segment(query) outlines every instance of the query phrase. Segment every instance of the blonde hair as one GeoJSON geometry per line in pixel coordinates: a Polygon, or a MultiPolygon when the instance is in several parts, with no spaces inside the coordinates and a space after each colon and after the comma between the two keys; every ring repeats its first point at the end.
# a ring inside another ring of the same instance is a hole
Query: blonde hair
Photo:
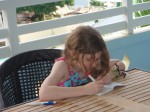
{"type": "Polygon", "coordinates": [[[109,70],[109,54],[105,43],[102,37],[98,31],[97,31],[93,28],[89,26],[80,26],[73,30],[68,37],[67,41],[66,41],[64,50],[63,55],[68,59],[72,61],[74,60],[79,61],[79,55],[82,54],[91,54],[94,58],[95,53],[101,52],[102,53],[101,60],[101,68],[98,72],[98,73],[95,71],[92,72],[94,73],[90,73],[96,78],[99,74],[105,75],[109,70]],[[70,51],[75,51],[75,55],[73,56],[70,55],[70,51]]]}

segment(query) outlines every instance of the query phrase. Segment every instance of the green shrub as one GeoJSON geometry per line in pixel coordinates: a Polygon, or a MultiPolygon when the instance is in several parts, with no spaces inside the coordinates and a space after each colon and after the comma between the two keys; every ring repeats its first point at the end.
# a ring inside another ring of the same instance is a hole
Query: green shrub
{"type": "MultiPolygon", "coordinates": [[[[65,4],[70,5],[74,5],[74,0],[61,0],[63,1],[55,2],[54,2],[42,4],[31,6],[20,7],[16,9],[17,14],[18,13],[21,13],[27,11],[31,12],[34,11],[35,12],[35,16],[33,20],[34,21],[39,21],[43,20],[43,15],[45,14],[49,14],[55,11],[56,9],[55,5],[56,6],[64,6],[65,4]]],[[[57,15],[58,17],[60,16],[58,15],[57,15]]]]}
{"type": "MultiPolygon", "coordinates": [[[[150,14],[150,9],[148,10],[138,11],[134,13],[135,17],[137,18],[138,17],[142,17],[150,14]]],[[[150,0],[137,0],[133,2],[138,3],[150,2],[150,0]]],[[[150,24],[146,25],[144,25],[140,27],[149,26],[150,24]]]]}

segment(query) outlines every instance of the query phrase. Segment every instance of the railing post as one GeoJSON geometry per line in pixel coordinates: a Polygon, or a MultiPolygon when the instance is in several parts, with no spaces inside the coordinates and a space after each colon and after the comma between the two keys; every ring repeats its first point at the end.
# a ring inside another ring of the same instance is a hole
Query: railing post
{"type": "Polygon", "coordinates": [[[2,17],[3,15],[4,28],[7,28],[8,30],[8,35],[6,45],[8,45],[10,49],[10,56],[12,56],[18,53],[19,51],[19,40],[17,31],[17,27],[16,14],[16,9],[13,5],[13,3],[10,3],[12,1],[9,1],[9,3],[8,5],[9,5],[6,10],[3,10],[2,17]]]}
{"type": "Polygon", "coordinates": [[[132,34],[134,30],[133,29],[133,13],[132,6],[133,8],[132,4],[133,6],[132,0],[122,0],[123,6],[126,6],[126,12],[125,16],[126,14],[127,24],[127,30],[126,30],[128,34],[132,34]]]}

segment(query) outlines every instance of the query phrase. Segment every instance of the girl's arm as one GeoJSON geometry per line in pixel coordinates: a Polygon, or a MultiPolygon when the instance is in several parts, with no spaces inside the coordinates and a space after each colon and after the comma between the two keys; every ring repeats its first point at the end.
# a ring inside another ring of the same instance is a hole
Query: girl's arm
{"type": "Polygon", "coordinates": [[[125,64],[121,61],[117,59],[110,59],[110,70],[116,63],[119,67],[119,70],[125,70],[125,64]]]}
{"type": "MultiPolygon", "coordinates": [[[[109,62],[110,70],[116,63],[118,65],[120,70],[125,70],[125,64],[119,60],[117,59],[110,59],[110,64],[109,62]]],[[[104,83],[108,84],[112,82],[112,80],[116,77],[110,73],[107,73],[102,79],[104,83]]],[[[100,78],[99,77],[99,79],[100,79],[100,78]]]]}
{"type": "Polygon", "coordinates": [[[114,78],[119,77],[121,76],[125,77],[126,73],[124,72],[125,70],[125,65],[122,61],[114,59],[111,59],[110,62],[110,73],[109,73],[112,77],[112,79],[116,79],[114,78]],[[113,68],[113,66],[114,66],[114,67],[113,68]]]}
{"type": "Polygon", "coordinates": [[[110,63],[109,64],[110,68],[111,68],[116,64],[120,62],[122,62],[118,59],[110,59],[110,63]]]}
{"type": "Polygon", "coordinates": [[[66,98],[75,97],[79,96],[88,95],[97,94],[102,89],[103,85],[102,81],[100,81],[92,82],[83,86],[71,87],[61,87],[57,86],[58,82],[62,81],[63,79],[67,79],[68,69],[67,65],[64,61],[60,61],[55,63],[49,76],[46,78],[41,86],[39,93],[40,100],[54,100],[66,98]]]}

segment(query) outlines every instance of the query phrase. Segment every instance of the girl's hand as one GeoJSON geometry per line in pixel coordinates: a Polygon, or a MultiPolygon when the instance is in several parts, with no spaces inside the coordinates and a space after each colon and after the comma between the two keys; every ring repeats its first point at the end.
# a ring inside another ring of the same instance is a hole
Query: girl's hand
{"type": "Polygon", "coordinates": [[[83,89],[85,93],[85,95],[92,95],[96,94],[100,92],[104,86],[104,83],[100,80],[98,81],[91,82],[83,86],[83,89]]]}
{"type": "Polygon", "coordinates": [[[111,74],[109,73],[105,75],[101,80],[106,84],[108,84],[112,82],[112,78],[113,78],[111,74]]]}
{"type": "Polygon", "coordinates": [[[104,84],[108,84],[112,82],[112,78],[113,78],[111,74],[109,73],[107,73],[104,77],[100,77],[102,76],[96,78],[96,80],[100,80],[103,81],[104,84]]]}

